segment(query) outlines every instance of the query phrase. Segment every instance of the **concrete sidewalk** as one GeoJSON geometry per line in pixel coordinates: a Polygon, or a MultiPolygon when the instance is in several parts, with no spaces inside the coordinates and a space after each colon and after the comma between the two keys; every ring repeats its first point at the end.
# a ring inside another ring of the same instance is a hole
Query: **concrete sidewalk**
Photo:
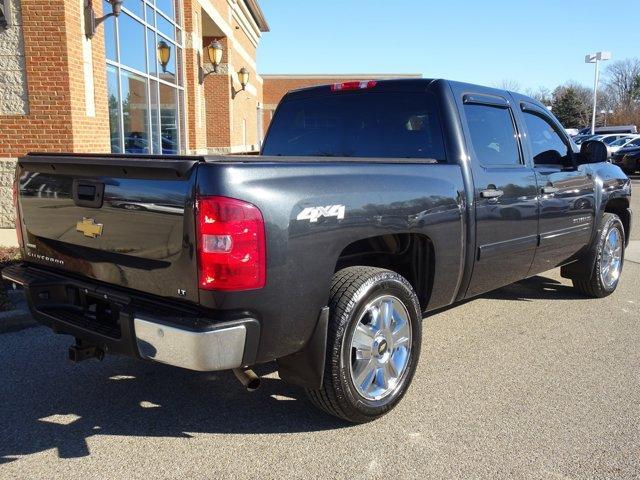
{"type": "Polygon", "coordinates": [[[640,240],[631,240],[625,252],[625,260],[628,261],[638,263],[640,264],[640,240]]]}

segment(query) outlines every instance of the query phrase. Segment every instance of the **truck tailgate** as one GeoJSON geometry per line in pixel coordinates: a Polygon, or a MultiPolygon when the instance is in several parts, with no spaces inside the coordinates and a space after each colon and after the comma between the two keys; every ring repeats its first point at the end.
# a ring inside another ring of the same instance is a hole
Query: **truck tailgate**
{"type": "Polygon", "coordinates": [[[19,204],[26,261],[92,278],[96,280],[151,294],[197,301],[198,296],[193,205],[195,178],[199,159],[194,157],[143,157],[111,156],[29,155],[18,161],[19,204]]]}

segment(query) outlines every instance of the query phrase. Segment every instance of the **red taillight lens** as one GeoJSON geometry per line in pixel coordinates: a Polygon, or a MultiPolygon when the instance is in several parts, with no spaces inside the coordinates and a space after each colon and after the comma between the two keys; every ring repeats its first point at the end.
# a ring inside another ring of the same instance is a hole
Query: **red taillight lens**
{"type": "Polygon", "coordinates": [[[264,287],[266,278],[265,229],[262,214],[256,206],[246,202],[226,197],[214,196],[216,197],[198,197],[196,208],[196,217],[198,241],[199,283],[201,289],[226,291],[256,289],[264,287]]]}
{"type": "Polygon", "coordinates": [[[19,192],[19,176],[17,173],[13,185],[13,203],[15,214],[15,224],[17,237],[19,246],[22,248],[23,244],[22,226],[21,222],[21,218],[19,210],[18,196],[19,192]]]}
{"type": "Polygon", "coordinates": [[[367,81],[357,81],[338,83],[332,85],[330,89],[334,92],[346,91],[364,89],[372,88],[376,86],[377,82],[373,80],[367,81]]]}

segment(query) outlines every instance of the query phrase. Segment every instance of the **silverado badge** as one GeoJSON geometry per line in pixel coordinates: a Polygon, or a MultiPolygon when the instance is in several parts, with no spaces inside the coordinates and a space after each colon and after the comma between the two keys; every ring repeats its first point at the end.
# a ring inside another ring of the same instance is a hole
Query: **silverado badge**
{"type": "Polygon", "coordinates": [[[83,233],[87,237],[94,238],[98,237],[102,235],[103,228],[103,224],[98,223],[97,224],[93,218],[89,218],[83,217],[82,221],[77,222],[76,230],[83,233]]]}

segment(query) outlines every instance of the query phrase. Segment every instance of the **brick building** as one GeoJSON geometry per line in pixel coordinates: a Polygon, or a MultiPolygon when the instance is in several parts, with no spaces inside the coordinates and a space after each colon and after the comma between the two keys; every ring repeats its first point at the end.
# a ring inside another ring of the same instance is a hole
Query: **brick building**
{"type": "Polygon", "coordinates": [[[256,0],[124,0],[119,16],[110,16],[98,25],[93,36],[87,35],[87,27],[91,25],[91,10],[97,19],[113,12],[116,1],[90,0],[0,0],[0,227],[12,227],[11,187],[15,158],[30,151],[116,152],[165,154],[186,153],[232,153],[254,151],[258,148],[262,125],[257,112],[262,98],[262,79],[257,72],[256,51],[262,33],[268,31],[268,25],[256,0]],[[223,48],[221,63],[214,74],[205,48],[215,38],[223,48]],[[243,67],[249,74],[248,83],[243,90],[238,73],[243,67]]]}

